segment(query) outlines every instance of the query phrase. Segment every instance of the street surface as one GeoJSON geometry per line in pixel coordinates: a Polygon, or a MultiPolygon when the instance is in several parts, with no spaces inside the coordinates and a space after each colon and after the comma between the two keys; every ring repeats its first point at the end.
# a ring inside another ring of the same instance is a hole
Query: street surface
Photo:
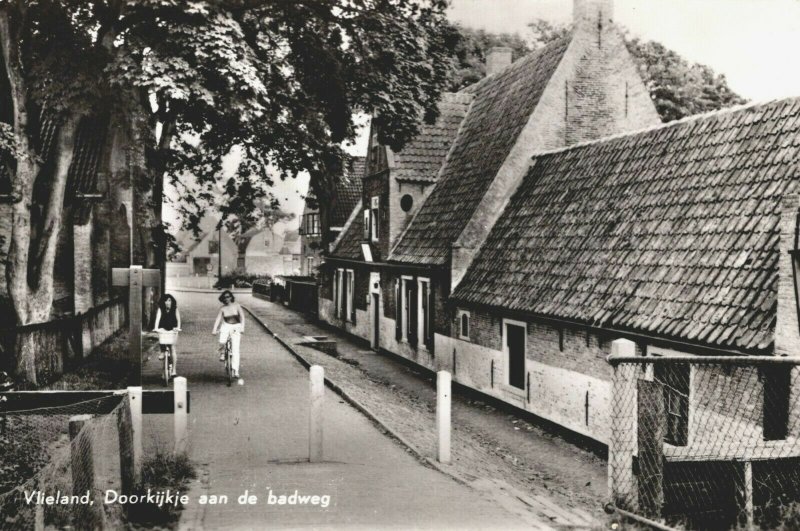
{"type": "MultiPolygon", "coordinates": [[[[510,513],[487,496],[419,463],[399,444],[382,434],[371,422],[331,391],[326,390],[325,403],[324,463],[308,464],[308,372],[256,322],[249,318],[242,341],[242,376],[246,385],[225,387],[223,366],[217,359],[215,339],[210,333],[219,305],[216,293],[175,293],[184,323],[178,346],[178,374],[187,378],[191,396],[189,456],[200,466],[203,488],[195,487],[181,526],[196,529],[252,529],[296,527],[332,528],[355,527],[513,529],[545,527],[539,520],[510,513]],[[292,494],[330,496],[329,507],[269,504],[270,488],[274,497],[292,494]],[[202,494],[228,496],[228,504],[199,506],[198,498],[202,494]],[[236,500],[245,490],[259,498],[255,505],[239,505],[236,500]]],[[[145,416],[145,433],[159,433],[157,439],[145,441],[150,452],[156,446],[172,448],[171,416],[145,416]]],[[[143,377],[145,388],[161,388],[158,359],[153,358],[145,366],[143,377]]],[[[249,302],[249,296],[237,296],[240,302],[249,302]]]]}

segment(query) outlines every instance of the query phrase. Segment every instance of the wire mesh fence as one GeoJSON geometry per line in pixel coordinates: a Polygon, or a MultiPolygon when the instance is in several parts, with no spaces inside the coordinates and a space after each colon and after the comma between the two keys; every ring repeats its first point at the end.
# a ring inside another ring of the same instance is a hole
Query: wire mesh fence
{"type": "Polygon", "coordinates": [[[800,529],[800,367],[797,360],[785,358],[753,358],[649,357],[611,361],[614,367],[612,430],[609,452],[610,493],[615,507],[670,525],[692,529],[725,529],[753,526],[769,530],[784,525],[800,529]]]}
{"type": "Polygon", "coordinates": [[[121,521],[120,504],[105,504],[103,498],[107,491],[123,492],[132,485],[127,470],[132,470],[132,455],[130,451],[130,411],[127,395],[115,394],[66,406],[22,411],[8,411],[0,413],[0,501],[0,530],[63,528],[105,528],[121,521]]]}

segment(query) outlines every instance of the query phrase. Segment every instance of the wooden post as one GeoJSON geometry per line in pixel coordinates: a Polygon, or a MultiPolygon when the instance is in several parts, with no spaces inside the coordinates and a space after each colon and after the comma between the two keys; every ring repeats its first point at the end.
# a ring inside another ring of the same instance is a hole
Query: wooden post
{"type": "Polygon", "coordinates": [[[187,402],[187,382],[186,377],[174,377],[173,383],[174,387],[174,434],[175,438],[174,445],[174,453],[177,455],[186,453],[188,442],[188,425],[187,402]]]}
{"type": "Polygon", "coordinates": [[[69,434],[71,442],[71,465],[73,484],[73,495],[82,496],[88,495],[88,503],[79,503],[72,505],[75,516],[74,521],[78,529],[92,530],[105,528],[104,523],[104,514],[102,502],[95,494],[93,451],[93,442],[91,429],[83,429],[86,424],[92,420],[92,415],[78,415],[69,418],[69,434]]]}
{"type": "MultiPolygon", "coordinates": [[[[611,416],[611,431],[609,444],[608,465],[609,498],[617,507],[630,511],[635,511],[637,506],[636,491],[636,478],[633,473],[633,458],[637,448],[636,411],[636,383],[639,366],[631,363],[615,365],[612,385],[611,416]]],[[[612,342],[612,357],[632,357],[636,355],[635,343],[626,339],[617,339],[612,342]]]]}
{"type": "Polygon", "coordinates": [[[324,370],[322,366],[315,365],[310,367],[310,399],[309,434],[309,462],[318,462],[322,461],[323,453],[323,415],[324,393],[324,370]]]}
{"type": "Polygon", "coordinates": [[[451,457],[451,375],[446,371],[438,371],[437,376],[436,422],[438,437],[437,459],[441,463],[446,464],[450,463],[451,457]]]}
{"type": "MultiPolygon", "coordinates": [[[[160,287],[160,271],[156,269],[144,269],[138,265],[133,265],[128,268],[112,268],[112,286],[129,286],[129,359],[136,367],[141,368],[142,341],[141,337],[142,329],[142,296],[144,287],[160,287]]],[[[141,369],[136,373],[141,378],[141,369]]]]}
{"type": "Polygon", "coordinates": [[[129,400],[131,420],[132,442],[133,481],[134,485],[138,484],[141,480],[143,447],[142,430],[142,387],[127,387],[129,400]]]}
{"type": "Polygon", "coordinates": [[[743,505],[743,510],[746,517],[746,525],[747,529],[753,529],[754,527],[753,476],[752,461],[743,461],[743,472],[742,485],[740,486],[743,505]]]}
{"type": "Polygon", "coordinates": [[[142,329],[142,266],[131,265],[130,270],[129,285],[129,359],[135,364],[140,363],[142,348],[142,339],[141,335],[142,329]]]}
{"type": "Polygon", "coordinates": [[[638,447],[639,469],[638,485],[639,489],[639,509],[644,517],[654,519],[660,519],[664,502],[663,476],[664,472],[664,439],[666,432],[666,420],[663,385],[655,381],[639,380],[637,405],[638,415],[638,447]]]}
{"type": "Polygon", "coordinates": [[[119,446],[121,487],[121,493],[127,495],[132,493],[135,485],[134,450],[133,447],[133,431],[131,417],[130,396],[125,396],[118,411],[117,422],[119,446]]]}

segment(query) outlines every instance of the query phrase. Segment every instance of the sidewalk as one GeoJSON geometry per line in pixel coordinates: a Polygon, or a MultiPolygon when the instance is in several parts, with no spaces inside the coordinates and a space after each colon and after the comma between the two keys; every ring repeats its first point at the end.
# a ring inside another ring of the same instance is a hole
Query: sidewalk
{"type": "MultiPolygon", "coordinates": [[[[214,338],[209,334],[219,304],[211,293],[177,293],[184,326],[178,345],[178,373],[187,378],[191,396],[190,429],[190,457],[201,466],[207,495],[228,495],[227,505],[198,505],[198,491],[193,491],[181,527],[192,529],[253,529],[297,527],[330,528],[357,527],[511,529],[531,528],[533,521],[516,517],[486,497],[421,464],[331,391],[326,390],[325,405],[324,463],[307,463],[309,373],[281,346],[250,318],[242,342],[242,374],[246,385],[225,387],[221,364],[216,360],[214,338]],[[269,505],[269,489],[276,496],[292,494],[330,496],[330,507],[269,505]],[[238,505],[236,500],[245,490],[259,497],[256,505],[238,505]]],[[[169,444],[169,417],[147,418],[146,432],[157,428],[164,436],[163,444],[169,444]]],[[[157,363],[150,361],[143,374],[146,387],[160,387],[157,363]]],[[[248,304],[251,297],[237,294],[238,301],[248,304]]]]}
{"type": "MultiPolygon", "coordinates": [[[[453,398],[453,464],[441,467],[452,476],[489,496],[515,514],[526,515],[561,526],[586,527],[596,526],[607,518],[602,510],[606,493],[606,462],[590,452],[580,449],[539,427],[475,399],[464,398],[456,394],[453,398]]],[[[427,373],[416,370],[388,356],[377,354],[339,331],[307,322],[303,316],[285,307],[250,296],[242,296],[239,300],[309,362],[325,366],[327,376],[349,396],[380,418],[380,422],[429,459],[435,458],[435,384],[427,373]],[[298,343],[303,336],[327,336],[337,342],[338,359],[298,343]]]]}

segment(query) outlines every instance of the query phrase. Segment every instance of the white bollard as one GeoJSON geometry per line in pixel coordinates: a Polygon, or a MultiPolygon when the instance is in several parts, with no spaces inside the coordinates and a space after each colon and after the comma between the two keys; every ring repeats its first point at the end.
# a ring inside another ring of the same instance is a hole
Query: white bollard
{"type": "Polygon", "coordinates": [[[310,400],[309,433],[309,462],[318,462],[322,461],[323,453],[323,413],[324,391],[324,370],[322,366],[315,365],[310,367],[310,400]]]}
{"type": "Polygon", "coordinates": [[[174,419],[174,451],[175,455],[186,453],[188,442],[187,381],[185,377],[175,377],[173,381],[174,389],[174,411],[173,415],[174,419]]]}
{"type": "Polygon", "coordinates": [[[438,448],[437,457],[439,462],[445,464],[450,463],[451,437],[451,374],[446,371],[439,371],[437,374],[437,392],[436,415],[436,423],[438,435],[438,448]]]}
{"type": "Polygon", "coordinates": [[[134,484],[138,484],[141,479],[143,447],[142,428],[142,386],[128,387],[127,391],[129,395],[132,427],[133,447],[134,484]]]}

